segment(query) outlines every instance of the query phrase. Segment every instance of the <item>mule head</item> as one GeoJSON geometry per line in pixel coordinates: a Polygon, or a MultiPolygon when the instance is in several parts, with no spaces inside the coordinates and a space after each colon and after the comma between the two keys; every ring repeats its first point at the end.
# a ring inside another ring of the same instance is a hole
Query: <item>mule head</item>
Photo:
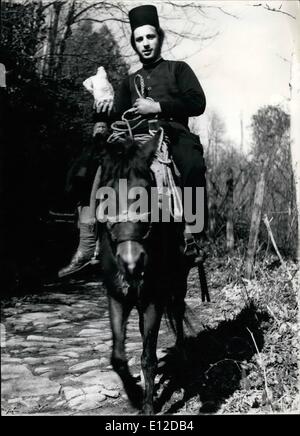
{"type": "Polygon", "coordinates": [[[105,185],[113,189],[115,193],[115,211],[108,213],[106,225],[110,240],[113,253],[117,261],[120,270],[129,284],[135,283],[142,277],[147,261],[147,242],[151,228],[151,187],[155,186],[155,179],[150,167],[159,143],[161,133],[159,130],[151,139],[141,145],[129,138],[116,141],[108,151],[103,164],[105,174],[104,181],[105,185]]]}

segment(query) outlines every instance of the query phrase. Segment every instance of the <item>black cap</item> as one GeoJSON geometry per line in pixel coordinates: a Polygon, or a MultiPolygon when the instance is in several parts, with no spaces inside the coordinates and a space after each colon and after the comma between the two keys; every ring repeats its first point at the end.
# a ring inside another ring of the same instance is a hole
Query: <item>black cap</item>
{"type": "Polygon", "coordinates": [[[152,5],[142,5],[144,6],[140,6],[136,7],[129,11],[129,19],[132,32],[137,28],[144,25],[149,25],[153,26],[158,29],[160,27],[159,24],[159,20],[156,7],[152,5]]]}

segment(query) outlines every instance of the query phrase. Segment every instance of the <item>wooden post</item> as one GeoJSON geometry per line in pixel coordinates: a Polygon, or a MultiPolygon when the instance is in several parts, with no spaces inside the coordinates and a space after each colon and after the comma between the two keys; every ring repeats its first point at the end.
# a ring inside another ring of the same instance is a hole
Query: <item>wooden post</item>
{"type": "Polygon", "coordinates": [[[201,290],[201,296],[202,302],[206,302],[204,301],[210,302],[210,297],[209,293],[208,288],[205,271],[203,262],[200,262],[198,265],[198,272],[201,290]]]}
{"type": "Polygon", "coordinates": [[[255,256],[256,249],[259,230],[261,219],[261,213],[263,204],[265,185],[265,176],[267,165],[268,167],[269,158],[267,157],[264,162],[260,177],[256,185],[254,201],[252,215],[247,253],[245,267],[246,278],[250,279],[252,275],[255,256]]]}
{"type": "Polygon", "coordinates": [[[263,221],[266,227],[272,243],[278,257],[282,265],[285,269],[286,270],[290,280],[292,279],[292,277],[289,271],[286,266],[285,262],[284,262],[282,257],[279,251],[273,235],[271,228],[270,223],[266,214],[263,219],[263,221]]]}
{"type": "Polygon", "coordinates": [[[233,201],[233,172],[231,168],[228,169],[227,178],[227,183],[226,214],[227,218],[226,225],[226,245],[228,250],[231,251],[234,249],[234,238],[233,215],[233,206],[234,208],[233,201]]]}

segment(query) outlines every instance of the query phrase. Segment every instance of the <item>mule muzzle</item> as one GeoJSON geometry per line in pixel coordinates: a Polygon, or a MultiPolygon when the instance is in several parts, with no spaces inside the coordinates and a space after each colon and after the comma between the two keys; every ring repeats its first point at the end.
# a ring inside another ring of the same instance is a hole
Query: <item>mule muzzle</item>
{"type": "Polygon", "coordinates": [[[129,281],[137,278],[142,275],[145,266],[146,254],[144,249],[142,245],[135,241],[125,241],[118,244],[117,251],[117,258],[119,266],[121,270],[125,276],[129,281]]]}

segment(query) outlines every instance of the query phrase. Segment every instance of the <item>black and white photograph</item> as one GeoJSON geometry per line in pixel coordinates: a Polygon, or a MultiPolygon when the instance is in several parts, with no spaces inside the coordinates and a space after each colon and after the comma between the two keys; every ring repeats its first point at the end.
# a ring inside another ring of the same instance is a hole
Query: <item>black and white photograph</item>
{"type": "Polygon", "coordinates": [[[100,416],[100,431],[126,431],[132,433],[159,431],[199,432],[199,416],[300,415],[300,307],[300,0],[0,0],[0,130],[1,374],[1,416],[100,416]]]}

